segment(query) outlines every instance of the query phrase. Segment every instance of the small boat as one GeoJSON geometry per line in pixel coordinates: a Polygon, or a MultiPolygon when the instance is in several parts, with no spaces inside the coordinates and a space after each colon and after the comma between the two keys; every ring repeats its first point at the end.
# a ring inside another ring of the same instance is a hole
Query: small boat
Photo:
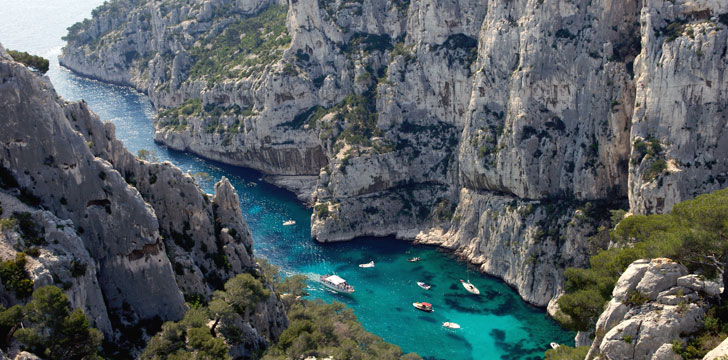
{"type": "Polygon", "coordinates": [[[466,282],[461,279],[460,281],[465,289],[469,292],[476,295],[480,295],[480,291],[472,284],[471,284],[469,280],[466,282]]]}
{"type": "Polygon", "coordinates": [[[283,222],[283,226],[288,226],[295,225],[296,223],[296,221],[292,220],[288,220],[283,222]]]}
{"type": "Polygon", "coordinates": [[[459,324],[452,322],[443,322],[442,325],[444,327],[452,329],[459,329],[461,326],[459,324]]]}
{"type": "Polygon", "coordinates": [[[350,294],[354,292],[354,288],[350,285],[342,278],[336,275],[321,275],[320,278],[321,283],[328,288],[334,291],[344,293],[350,294]]]}
{"type": "Polygon", "coordinates": [[[412,262],[416,262],[422,260],[418,257],[413,257],[415,258],[411,258],[406,261],[412,262]]]}
{"type": "Polygon", "coordinates": [[[431,288],[431,285],[428,284],[424,282],[417,282],[417,285],[423,289],[428,290],[431,288]]]}
{"type": "Polygon", "coordinates": [[[256,187],[258,184],[254,182],[249,182],[246,184],[250,187],[256,187]]]}
{"type": "Polygon", "coordinates": [[[375,265],[374,261],[370,261],[369,263],[359,264],[359,267],[362,268],[371,268],[375,267],[375,265]]]}
{"type": "Polygon", "coordinates": [[[426,302],[416,302],[412,304],[414,307],[422,311],[427,312],[432,312],[434,311],[431,304],[426,302]]]}
{"type": "Polygon", "coordinates": [[[550,345],[552,349],[556,349],[560,347],[560,345],[558,343],[552,342],[551,341],[550,345]]]}

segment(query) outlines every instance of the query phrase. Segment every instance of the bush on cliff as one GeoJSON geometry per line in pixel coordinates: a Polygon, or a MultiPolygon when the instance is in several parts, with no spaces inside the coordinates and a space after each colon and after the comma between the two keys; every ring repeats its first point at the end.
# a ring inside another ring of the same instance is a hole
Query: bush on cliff
{"type": "Polygon", "coordinates": [[[30,302],[23,307],[17,305],[8,309],[0,308],[0,335],[2,335],[3,346],[7,346],[7,340],[13,335],[25,349],[46,359],[98,359],[97,350],[103,339],[103,335],[97,330],[90,327],[89,321],[81,309],[71,311],[70,304],[65,294],[58,288],[54,286],[44,286],[34,291],[30,302]]]}
{"type": "Polygon", "coordinates": [[[49,61],[43,57],[32,55],[26,52],[15,51],[13,50],[9,50],[8,53],[14,60],[21,63],[42,74],[45,74],[49,69],[49,61]]]}
{"type": "Polygon", "coordinates": [[[604,305],[610,298],[614,285],[621,274],[634,260],[645,258],[668,257],[686,266],[690,271],[702,274],[708,278],[714,278],[723,273],[723,283],[727,284],[728,274],[725,270],[728,263],[728,188],[709,194],[701,195],[694,199],[677,204],[669,214],[651,215],[633,215],[622,220],[611,234],[613,239],[620,247],[602,251],[590,259],[590,269],[569,269],[565,272],[566,280],[566,294],[559,299],[558,303],[563,313],[569,316],[569,319],[562,319],[562,323],[570,329],[583,331],[591,328],[602,311],[604,305]]]}

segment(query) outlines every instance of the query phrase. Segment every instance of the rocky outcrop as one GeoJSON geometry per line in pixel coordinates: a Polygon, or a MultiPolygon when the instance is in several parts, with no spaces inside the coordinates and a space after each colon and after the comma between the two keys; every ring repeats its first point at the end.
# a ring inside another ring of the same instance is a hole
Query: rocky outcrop
{"type": "MultiPolygon", "coordinates": [[[[247,272],[256,274],[260,271],[252,256],[252,237],[242,217],[237,194],[225,177],[216,184],[214,197],[203,193],[192,178],[170,163],[153,163],[138,159],[124,148],[114,135],[114,125],[101,122],[84,102],[66,103],[57,95],[48,81],[3,55],[4,49],[0,47],[0,110],[5,117],[0,125],[0,165],[3,208],[27,212],[42,230],[44,241],[39,244],[39,256],[30,259],[27,269],[37,285],[58,284],[65,289],[73,305],[82,308],[98,328],[107,333],[156,317],[166,320],[179,320],[186,310],[183,295],[200,295],[207,297],[235,274],[247,272]],[[20,204],[16,197],[30,205],[20,204]]],[[[253,329],[238,345],[255,352],[280,334],[287,324],[283,306],[272,291],[271,297],[258,306],[255,316],[244,325],[253,329]]],[[[0,236],[0,255],[5,259],[29,247],[25,234],[9,231],[0,236]]]]}
{"type": "MultiPolygon", "coordinates": [[[[90,256],[72,221],[59,219],[50,212],[36,209],[25,204],[9,193],[0,192],[0,204],[3,218],[10,218],[14,213],[27,214],[27,219],[39,233],[38,237],[43,241],[43,247],[37,247],[39,256],[26,256],[27,265],[26,267],[35,288],[50,285],[55,285],[63,288],[73,308],[82,308],[93,326],[106,334],[112,334],[112,329],[110,319],[97,278],[95,262],[90,256]]],[[[14,259],[18,251],[27,251],[35,246],[38,241],[23,233],[17,226],[0,231],[0,260],[5,261],[14,259]]],[[[18,301],[11,292],[2,291],[2,304],[12,304],[18,301]]]]}
{"type": "Polygon", "coordinates": [[[685,341],[682,337],[694,332],[702,326],[702,318],[709,305],[709,300],[720,295],[721,290],[718,283],[703,280],[697,275],[689,274],[685,267],[668,259],[657,258],[650,260],[639,260],[632,263],[620,277],[613,291],[612,298],[596,324],[596,336],[587,356],[588,359],[670,359],[681,358],[672,351],[672,344],[674,340],[685,341]]]}
{"type": "Polygon", "coordinates": [[[339,241],[365,235],[393,235],[453,249],[491,274],[505,278],[527,300],[543,307],[561,291],[563,269],[567,266],[586,266],[594,242],[587,241],[611,224],[587,207],[617,208],[628,200],[632,213],[668,212],[676,202],[725,186],[726,173],[725,60],[728,9],[721,2],[709,0],[576,1],[397,1],[367,0],[352,2],[305,0],[284,2],[211,0],[207,1],[116,2],[97,9],[92,19],[72,27],[60,63],[80,73],[133,86],[147,93],[160,111],[155,139],[172,147],[236,165],[252,167],[273,176],[270,181],[298,192],[299,198],[313,205],[312,236],[321,241],[339,241]],[[267,32],[265,39],[254,38],[243,23],[257,24],[267,32]]]}

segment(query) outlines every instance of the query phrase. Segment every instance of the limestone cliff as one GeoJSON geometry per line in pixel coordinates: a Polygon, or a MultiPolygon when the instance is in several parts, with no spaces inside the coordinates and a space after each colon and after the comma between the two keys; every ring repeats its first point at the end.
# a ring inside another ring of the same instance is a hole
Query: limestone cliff
{"type": "MultiPolygon", "coordinates": [[[[81,307],[97,327],[107,334],[155,317],[165,320],[179,320],[186,310],[183,294],[208,296],[236,273],[247,272],[257,274],[259,270],[252,257],[252,238],[242,216],[237,195],[229,182],[223,178],[215,187],[215,195],[211,198],[200,190],[191,177],[169,163],[152,163],[137,159],[114,137],[114,125],[101,122],[84,102],[67,103],[57,95],[49,81],[10,59],[0,45],[0,112],[4,117],[0,127],[0,157],[2,217],[15,217],[25,212],[40,234],[29,238],[21,223],[20,230],[9,229],[0,235],[0,254],[4,260],[35,245],[40,255],[29,261],[28,269],[36,287],[48,284],[60,284],[66,290],[73,305],[81,307]]],[[[252,330],[247,332],[242,344],[251,352],[279,335],[287,323],[281,302],[273,293],[250,320],[252,330]]]]}
{"type": "Polygon", "coordinates": [[[544,306],[560,292],[564,267],[586,266],[589,253],[606,244],[603,230],[610,225],[603,213],[628,201],[633,213],[667,212],[679,201],[726,185],[726,62],[728,10],[723,2],[711,0],[476,1],[472,0],[417,1],[229,0],[139,2],[125,0],[108,3],[95,11],[93,18],[72,26],[60,61],[72,70],[107,81],[130,85],[147,93],[160,111],[156,124],[156,139],[178,149],[185,149],[216,160],[255,168],[272,175],[271,181],[299,192],[299,197],[313,204],[312,235],[320,241],[338,241],[364,235],[392,235],[451,248],[516,287],[525,300],[544,306]]]}
{"type": "Polygon", "coordinates": [[[689,274],[684,266],[666,259],[636,260],[625,271],[618,280],[613,292],[613,297],[600,317],[596,325],[596,335],[586,359],[681,359],[672,350],[674,340],[686,342],[684,337],[699,329],[702,325],[702,318],[711,300],[720,295],[721,290],[718,283],[705,280],[694,274],[689,274]]]}

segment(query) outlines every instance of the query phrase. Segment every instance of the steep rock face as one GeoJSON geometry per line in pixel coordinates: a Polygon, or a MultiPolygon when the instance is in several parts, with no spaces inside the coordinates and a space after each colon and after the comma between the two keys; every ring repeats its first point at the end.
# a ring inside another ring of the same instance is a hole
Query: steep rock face
{"type": "Polygon", "coordinates": [[[36,198],[38,203],[61,218],[73,221],[97,267],[97,276],[108,306],[113,312],[127,308],[131,318],[150,318],[158,315],[164,319],[179,319],[185,311],[182,295],[176,285],[171,265],[164,252],[164,246],[159,235],[157,219],[152,209],[109,163],[93,156],[87,144],[70,125],[52,87],[19,64],[3,60],[0,64],[0,111],[6,116],[1,125],[0,138],[2,149],[1,165],[10,171],[19,186],[36,198]]]}
{"type": "MultiPolygon", "coordinates": [[[[115,137],[113,124],[101,122],[84,102],[68,103],[59,98],[47,80],[32,73],[22,65],[4,57],[0,61],[0,111],[8,116],[0,126],[2,185],[9,197],[15,196],[48,210],[44,212],[30,209],[47,233],[45,237],[59,242],[42,246],[38,260],[32,259],[28,268],[38,285],[49,283],[70,283],[69,297],[74,305],[82,307],[99,328],[107,332],[114,326],[132,325],[139,320],[158,316],[165,320],[177,320],[186,311],[182,294],[208,296],[228,279],[238,273],[260,271],[252,255],[252,237],[242,217],[237,194],[225,177],[216,184],[214,197],[203,193],[190,177],[170,163],[153,163],[135,158],[115,137]],[[87,265],[85,275],[68,279],[68,263],[75,259],[87,265]]],[[[287,325],[283,304],[272,291],[270,298],[258,305],[256,314],[243,324],[249,331],[238,345],[250,352],[260,349],[280,334],[287,325]]],[[[7,243],[1,242],[4,259],[23,249],[20,237],[8,235],[7,243]]],[[[0,57],[5,50],[0,46],[0,57]]]]}
{"type": "Polygon", "coordinates": [[[667,212],[678,202],[725,187],[728,179],[728,141],[726,103],[728,88],[728,74],[726,56],[728,45],[728,4],[720,1],[654,1],[650,0],[641,13],[642,52],[635,62],[636,101],[631,134],[632,158],[630,169],[630,204],[633,211],[638,213],[667,212]],[[659,144],[658,149],[653,149],[652,143],[659,144]]]}
{"type": "Polygon", "coordinates": [[[139,159],[124,148],[122,143],[115,138],[115,129],[112,123],[101,123],[96,115],[91,112],[85,103],[70,103],[64,108],[75,129],[84,135],[94,154],[109,161],[124,177],[126,181],[137,189],[144,200],[152,206],[159,219],[159,228],[164,238],[168,256],[174,265],[177,281],[183,293],[210,296],[214,287],[220,288],[225,281],[236,274],[249,271],[255,267],[252,255],[252,238],[246,225],[243,221],[238,199],[231,184],[224,178],[215,186],[216,194],[212,199],[198,188],[192,177],[170,163],[152,163],[139,159]]]}
{"type": "Polygon", "coordinates": [[[596,337],[586,358],[613,359],[673,359],[676,355],[671,351],[673,341],[693,332],[699,329],[702,324],[702,317],[707,309],[709,298],[719,296],[720,292],[719,284],[702,280],[698,275],[689,275],[685,267],[668,259],[636,260],[625,271],[618,280],[613,292],[613,297],[600,317],[596,325],[596,337]]]}
{"type": "Polygon", "coordinates": [[[107,80],[129,84],[147,93],[161,111],[156,124],[156,139],[178,149],[186,149],[213,159],[255,168],[272,175],[271,181],[298,192],[298,197],[313,205],[312,234],[318,241],[341,241],[364,235],[394,235],[451,248],[516,287],[525,299],[542,306],[560,292],[563,266],[587,266],[587,255],[595,250],[588,238],[597,235],[600,226],[610,226],[603,217],[591,218],[582,211],[591,206],[619,208],[628,198],[633,213],[667,212],[674,203],[722,186],[726,177],[724,140],[726,11],[720,1],[550,1],[393,1],[367,0],[354,2],[306,0],[284,2],[252,1],[242,8],[238,2],[221,1],[136,3],[124,0],[98,9],[93,19],[73,27],[60,61],[75,71],[107,80]],[[257,22],[267,36],[251,46],[249,30],[239,24],[257,22]],[[509,215],[488,210],[491,205],[509,215]]]}
{"type": "Polygon", "coordinates": [[[626,196],[626,159],[629,151],[628,132],[634,94],[626,63],[634,58],[639,47],[639,39],[632,35],[637,29],[638,1],[619,2],[619,6],[613,6],[612,1],[604,1],[572,3],[561,1],[538,4],[534,1],[504,2],[491,2],[479,38],[477,71],[473,80],[473,89],[459,156],[464,185],[471,188],[511,193],[522,198],[539,199],[568,194],[578,199],[600,199],[626,196]]]}

